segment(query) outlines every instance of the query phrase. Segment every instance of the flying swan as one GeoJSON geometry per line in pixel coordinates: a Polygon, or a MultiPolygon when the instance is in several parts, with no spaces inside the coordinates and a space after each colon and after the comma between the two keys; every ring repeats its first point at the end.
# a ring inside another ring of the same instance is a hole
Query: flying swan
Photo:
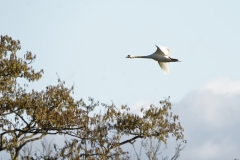
{"type": "Polygon", "coordinates": [[[125,58],[145,58],[152,59],[158,61],[159,64],[164,74],[168,74],[169,70],[168,66],[168,62],[182,62],[177,59],[175,59],[169,56],[170,54],[170,49],[166,47],[162,46],[160,46],[156,45],[157,49],[153,54],[146,56],[137,56],[129,55],[125,58]]]}

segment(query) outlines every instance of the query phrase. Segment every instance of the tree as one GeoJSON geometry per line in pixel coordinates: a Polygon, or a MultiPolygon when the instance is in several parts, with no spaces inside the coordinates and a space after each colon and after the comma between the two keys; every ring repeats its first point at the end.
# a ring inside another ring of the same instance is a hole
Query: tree
{"type": "Polygon", "coordinates": [[[0,113],[0,151],[6,150],[10,153],[12,159],[18,159],[19,152],[27,143],[38,140],[50,134],[62,134],[71,136],[72,140],[67,140],[64,147],[58,149],[57,156],[64,159],[73,156],[72,159],[78,159],[82,157],[89,159],[116,159],[125,158],[126,152],[122,150],[121,146],[127,143],[134,143],[135,140],[150,137],[154,137],[159,140],[165,142],[170,133],[178,139],[183,139],[183,128],[178,121],[178,116],[169,112],[171,109],[171,104],[168,98],[160,102],[161,108],[151,105],[149,109],[140,109],[144,116],[140,116],[129,112],[130,108],[123,104],[120,109],[113,104],[100,104],[96,102],[90,97],[88,106],[82,99],[76,101],[72,96],[74,87],[69,88],[65,87],[64,82],[59,79],[57,86],[47,86],[45,90],[27,92],[27,84],[21,86],[17,80],[22,77],[30,82],[39,80],[43,73],[43,69],[37,72],[30,66],[37,57],[28,51],[23,58],[17,57],[17,51],[21,49],[19,40],[15,41],[11,37],[5,36],[1,36],[0,49],[0,104],[1,108],[0,113]],[[96,107],[103,107],[107,112],[103,114],[93,112],[96,107]],[[124,136],[128,137],[124,141],[120,138],[124,136]]]}
{"type": "Polygon", "coordinates": [[[166,144],[166,141],[170,133],[178,139],[183,139],[182,128],[179,122],[177,123],[178,116],[174,115],[168,111],[171,109],[171,104],[168,98],[164,100],[160,101],[161,107],[156,107],[151,104],[149,109],[142,108],[141,111],[144,115],[142,117],[136,114],[129,113],[129,108],[123,105],[120,110],[113,104],[109,105],[105,104],[102,104],[107,110],[105,114],[95,114],[93,119],[89,122],[89,127],[85,128],[86,130],[79,132],[75,134],[73,139],[69,140],[66,140],[64,147],[58,149],[56,157],[64,159],[72,158],[69,159],[90,159],[88,160],[97,159],[129,159],[128,152],[124,151],[121,146],[127,143],[133,144],[138,139],[154,138],[166,144]],[[124,136],[128,138],[124,140],[120,138],[124,136]]]}
{"type": "Polygon", "coordinates": [[[48,134],[59,134],[76,129],[80,129],[81,125],[79,125],[84,115],[83,111],[77,106],[84,105],[82,100],[76,101],[72,98],[71,93],[73,91],[73,87],[69,89],[65,87],[63,82],[59,79],[57,86],[48,86],[45,91],[38,92],[33,90],[29,94],[26,90],[27,84],[21,87],[16,80],[19,78],[23,78],[31,82],[39,80],[42,76],[43,70],[37,72],[30,66],[37,57],[30,52],[27,52],[24,56],[24,58],[17,57],[17,51],[21,49],[19,40],[15,41],[11,37],[5,36],[1,36],[0,49],[0,91],[0,104],[1,108],[0,113],[0,151],[6,150],[6,151],[10,152],[12,159],[17,159],[21,148],[28,143],[42,138],[48,134]]]}
{"type": "Polygon", "coordinates": [[[34,151],[32,145],[32,141],[30,145],[31,146],[27,146],[27,145],[22,148],[22,154],[20,154],[21,159],[24,160],[34,159],[39,160],[43,159],[45,160],[49,159],[48,160],[52,159],[53,160],[57,158],[55,157],[53,157],[54,151],[55,153],[54,146],[52,143],[52,141],[48,142],[44,137],[42,141],[41,139],[41,148],[35,148],[38,149],[34,151]]]}
{"type": "MultiPolygon", "coordinates": [[[[165,157],[161,154],[168,148],[166,144],[165,145],[163,149],[161,149],[161,145],[162,143],[161,141],[156,139],[152,137],[151,138],[147,138],[142,140],[141,143],[140,150],[138,154],[137,152],[134,144],[132,144],[134,151],[137,157],[137,160],[141,160],[142,147],[143,149],[144,147],[145,153],[146,155],[149,160],[160,160],[159,156],[162,155],[162,156],[162,160],[168,160],[168,156],[165,157]]],[[[171,160],[175,160],[179,158],[180,157],[180,153],[185,147],[185,145],[183,146],[182,147],[183,143],[187,143],[187,141],[185,140],[179,140],[181,141],[176,141],[176,145],[175,152],[171,159],[171,160]]]]}

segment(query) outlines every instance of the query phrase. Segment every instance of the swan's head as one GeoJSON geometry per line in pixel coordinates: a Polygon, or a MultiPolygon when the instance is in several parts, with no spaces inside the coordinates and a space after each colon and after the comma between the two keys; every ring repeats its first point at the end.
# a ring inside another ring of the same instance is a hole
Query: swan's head
{"type": "Polygon", "coordinates": [[[131,55],[127,55],[126,59],[127,58],[133,58],[133,56],[131,55]]]}

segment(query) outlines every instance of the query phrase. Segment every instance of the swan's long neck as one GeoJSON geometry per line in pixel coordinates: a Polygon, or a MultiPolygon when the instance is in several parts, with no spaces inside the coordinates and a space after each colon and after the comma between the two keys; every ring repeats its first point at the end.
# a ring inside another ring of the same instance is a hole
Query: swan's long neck
{"type": "Polygon", "coordinates": [[[130,56],[133,58],[151,58],[148,56],[130,56]]]}

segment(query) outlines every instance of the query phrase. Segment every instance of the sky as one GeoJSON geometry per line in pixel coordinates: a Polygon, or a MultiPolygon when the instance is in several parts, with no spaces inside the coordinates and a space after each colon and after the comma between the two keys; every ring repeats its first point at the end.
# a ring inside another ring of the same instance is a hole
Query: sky
{"type": "Polygon", "coordinates": [[[239,98],[240,92],[239,58],[240,24],[239,18],[240,12],[240,1],[234,0],[225,1],[221,0],[169,0],[124,0],[120,1],[114,0],[91,0],[85,1],[81,0],[75,1],[52,0],[32,1],[28,0],[16,1],[2,1],[0,7],[1,12],[0,19],[0,34],[10,36],[21,41],[22,48],[19,55],[30,51],[38,56],[33,66],[37,70],[44,69],[43,78],[38,82],[30,84],[29,88],[40,90],[45,89],[45,86],[57,84],[57,74],[68,86],[75,85],[75,98],[87,100],[88,96],[105,103],[113,102],[117,105],[126,104],[134,111],[139,110],[142,106],[147,107],[151,104],[156,104],[165,97],[171,96],[170,100],[173,104],[173,112],[178,115],[181,123],[185,130],[185,137],[188,142],[179,159],[189,160],[193,159],[198,160],[204,159],[219,160],[240,158],[239,122],[240,104],[239,98]],[[155,44],[171,48],[171,55],[183,62],[169,64],[170,71],[169,75],[164,75],[156,61],[145,59],[126,59],[126,55],[148,55],[156,51],[155,44]]]}

